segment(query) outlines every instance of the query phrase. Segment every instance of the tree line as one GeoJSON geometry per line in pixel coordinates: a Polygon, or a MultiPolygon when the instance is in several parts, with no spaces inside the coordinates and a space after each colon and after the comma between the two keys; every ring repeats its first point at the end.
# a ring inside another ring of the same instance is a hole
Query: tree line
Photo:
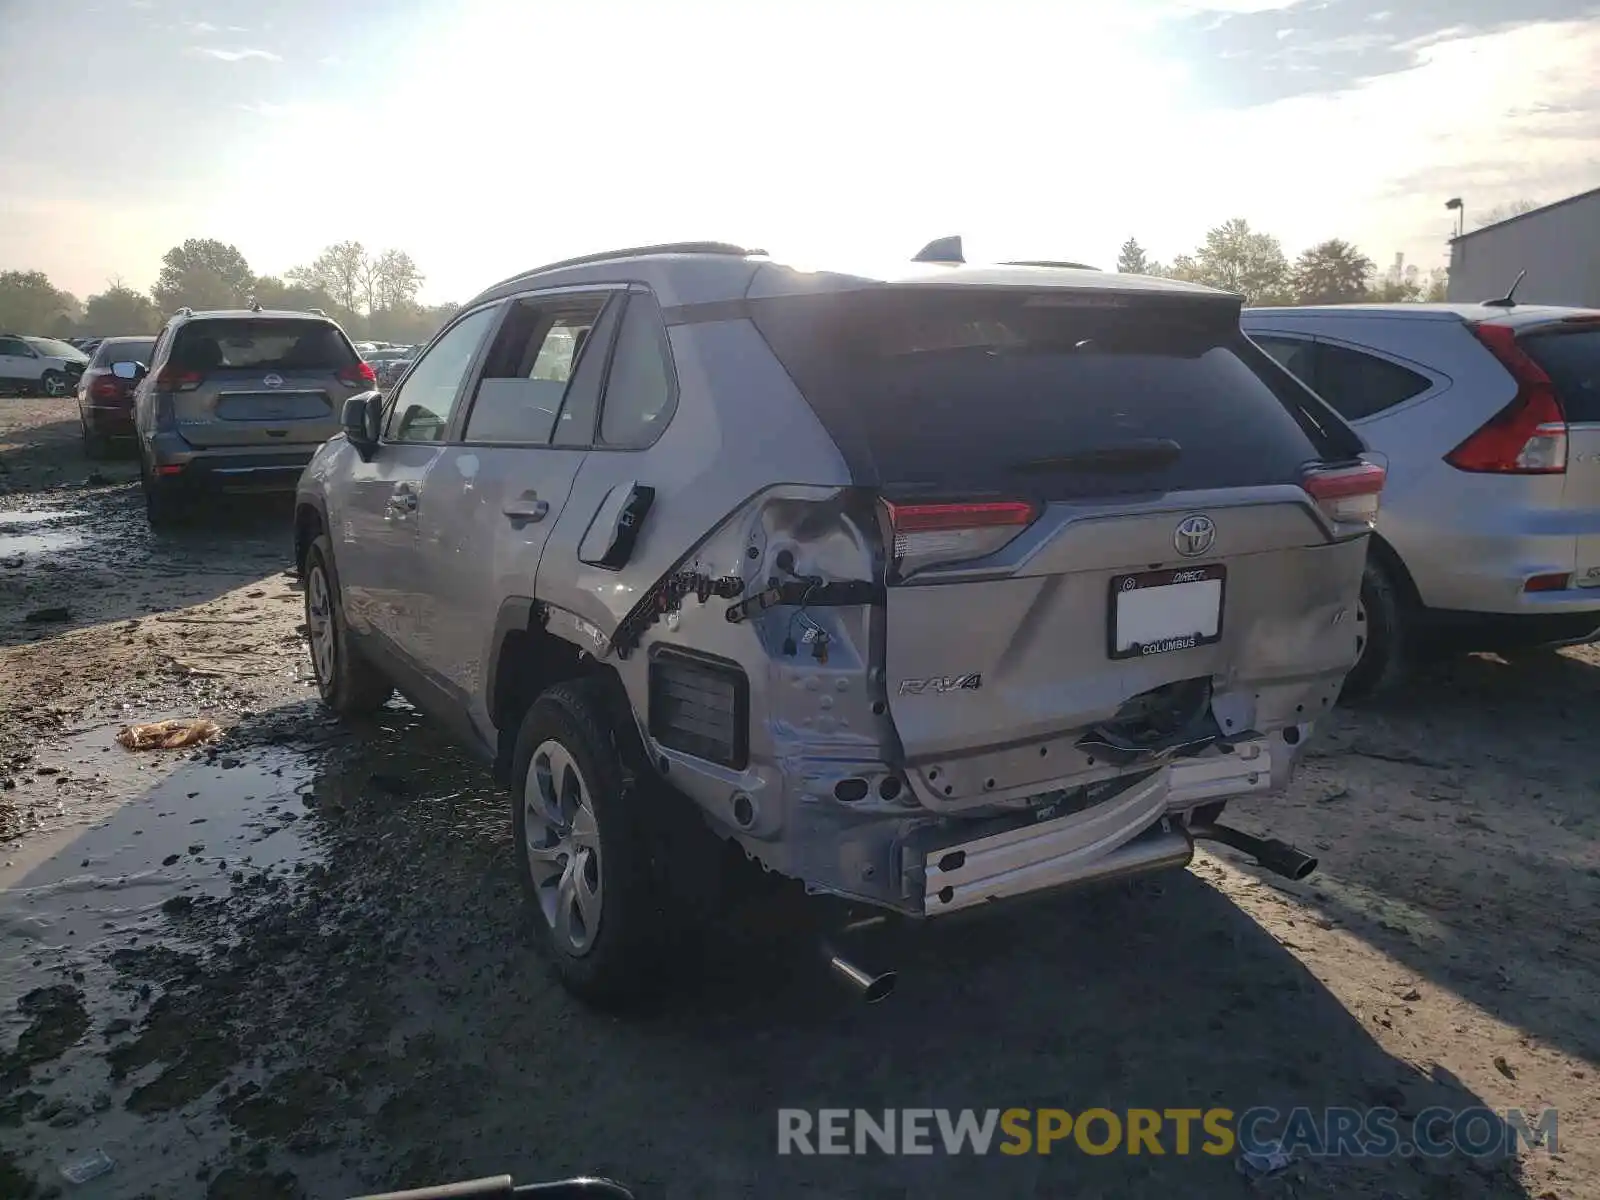
{"type": "MultiPolygon", "coordinates": [[[[113,279],[105,290],[82,301],[53,285],[43,271],[0,271],[0,331],[70,336],[108,336],[157,332],[167,315],[185,305],[195,309],[245,307],[255,302],[269,308],[320,309],[341,323],[353,337],[407,343],[425,340],[459,307],[453,304],[421,305],[415,300],[425,278],[409,253],[395,249],[370,251],[356,240],[328,245],[313,261],[278,275],[256,275],[236,246],[213,239],[192,238],[166,252],[158,278],[147,294],[113,279]]],[[[1233,218],[1208,231],[1202,245],[1165,265],[1151,258],[1135,237],[1122,244],[1117,271],[1166,276],[1239,292],[1253,305],[1443,300],[1447,273],[1437,268],[1424,277],[1415,266],[1381,271],[1351,243],[1335,238],[1313,245],[1290,262],[1276,237],[1253,229],[1244,218],[1233,218]]],[[[1525,201],[1504,207],[1508,216],[1533,207],[1525,201]]]]}
{"type": "Polygon", "coordinates": [[[416,298],[425,277],[409,254],[399,250],[368,251],[359,241],[344,241],[327,247],[311,263],[288,270],[282,276],[256,275],[236,246],[213,239],[192,238],[170,249],[163,257],[160,275],[147,293],[116,280],[84,301],[55,286],[43,271],[0,270],[0,331],[67,337],[151,334],[159,331],[167,316],[183,307],[195,309],[244,308],[258,302],[262,307],[298,310],[319,309],[339,322],[355,340],[381,340],[406,344],[424,341],[459,307],[455,304],[423,305],[416,298]]]}
{"type": "Polygon", "coordinates": [[[1154,261],[1136,239],[1131,237],[1123,244],[1116,264],[1119,272],[1162,276],[1213,286],[1244,295],[1248,304],[1262,306],[1375,302],[1413,302],[1445,300],[1447,270],[1438,267],[1424,277],[1415,266],[1391,268],[1380,273],[1373,262],[1353,244],[1335,237],[1307,248],[1291,263],[1276,236],[1254,230],[1244,218],[1233,218],[1208,231],[1202,244],[1194,252],[1177,256],[1169,265],[1154,261]]]}

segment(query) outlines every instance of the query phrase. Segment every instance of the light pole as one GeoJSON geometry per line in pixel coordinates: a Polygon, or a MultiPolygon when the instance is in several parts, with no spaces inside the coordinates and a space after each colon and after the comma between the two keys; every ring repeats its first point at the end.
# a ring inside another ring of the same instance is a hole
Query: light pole
{"type": "Polygon", "coordinates": [[[1457,219],[1456,238],[1462,236],[1464,229],[1464,207],[1463,200],[1459,197],[1448,200],[1445,206],[1447,210],[1457,211],[1457,219]]]}

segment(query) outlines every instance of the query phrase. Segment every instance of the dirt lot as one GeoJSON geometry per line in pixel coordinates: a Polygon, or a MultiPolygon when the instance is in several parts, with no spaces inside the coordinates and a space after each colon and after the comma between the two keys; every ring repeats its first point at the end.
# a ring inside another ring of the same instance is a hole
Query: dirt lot
{"type": "Polygon", "coordinates": [[[1600,753],[1600,655],[1571,651],[1514,663],[1479,656],[1437,670],[1383,710],[1335,713],[1291,794],[1229,814],[1319,854],[1323,868],[1304,884],[1283,883],[1238,860],[1201,855],[1189,872],[1035,906],[1020,917],[893,935],[874,952],[903,971],[894,999],[863,1010],[835,991],[796,942],[763,925],[725,941],[665,1012],[625,1022],[588,1013],[556,992],[529,951],[509,850],[509,806],[488,780],[401,702],[361,729],[333,723],[311,703],[282,509],[225,510],[184,536],[150,536],[128,463],[90,464],[78,457],[71,402],[0,400],[0,1196],[320,1198],[509,1170],[524,1181],[580,1171],[612,1174],[654,1197],[1239,1196],[1600,1197],[1600,753]],[[1427,1106],[1560,1109],[1560,1145],[1501,1160],[1400,1158],[1299,1161],[1264,1178],[1247,1177],[1233,1158],[1092,1156],[777,1158],[778,1107],[1286,1107],[1392,1106],[1406,1119],[1427,1106]],[[226,727],[224,740],[200,749],[132,754],[112,740],[121,723],[202,714],[226,727]],[[101,1150],[115,1166],[75,1186],[59,1170],[101,1150]]]}

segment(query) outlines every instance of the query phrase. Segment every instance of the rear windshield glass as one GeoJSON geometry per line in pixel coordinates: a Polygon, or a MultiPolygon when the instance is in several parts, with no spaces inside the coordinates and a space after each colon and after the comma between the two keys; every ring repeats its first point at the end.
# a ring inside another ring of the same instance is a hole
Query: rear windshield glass
{"type": "Polygon", "coordinates": [[[751,306],[754,321],[840,448],[858,482],[897,491],[1002,493],[1046,499],[1296,482],[1310,460],[1350,458],[1361,444],[1332,411],[1241,335],[1237,309],[1228,304],[931,290],[816,295],[757,301],[751,306]]]}
{"type": "Polygon", "coordinates": [[[156,339],[131,341],[103,342],[96,351],[92,360],[94,366],[106,366],[125,361],[142,362],[148,366],[156,339]]]}
{"type": "Polygon", "coordinates": [[[1551,378],[1568,420],[1572,422],[1600,422],[1600,325],[1577,332],[1535,334],[1522,338],[1521,345],[1551,378]]]}
{"type": "Polygon", "coordinates": [[[180,369],[203,371],[234,368],[285,371],[335,371],[358,362],[357,354],[339,330],[327,322],[279,318],[249,319],[200,320],[185,325],[178,333],[171,356],[171,364],[180,369]]]}

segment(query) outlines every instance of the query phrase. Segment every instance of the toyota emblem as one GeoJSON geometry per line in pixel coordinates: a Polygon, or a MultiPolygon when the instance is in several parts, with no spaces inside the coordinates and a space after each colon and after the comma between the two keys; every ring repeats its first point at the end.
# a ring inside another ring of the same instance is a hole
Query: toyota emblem
{"type": "Polygon", "coordinates": [[[282,386],[284,380],[279,374],[267,374],[263,380],[263,386],[274,389],[282,386]]]}
{"type": "Polygon", "coordinates": [[[1185,557],[1195,557],[1204,554],[1211,549],[1215,539],[1215,526],[1211,519],[1201,514],[1195,514],[1187,517],[1178,525],[1173,536],[1173,543],[1178,553],[1185,557]]]}

